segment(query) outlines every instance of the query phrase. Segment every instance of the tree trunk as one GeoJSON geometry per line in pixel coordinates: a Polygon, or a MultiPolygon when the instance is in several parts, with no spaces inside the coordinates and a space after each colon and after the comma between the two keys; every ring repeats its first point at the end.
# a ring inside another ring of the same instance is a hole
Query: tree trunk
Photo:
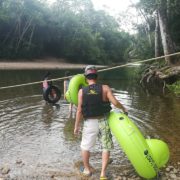
{"type": "Polygon", "coordinates": [[[155,34],[155,57],[159,57],[160,55],[160,36],[159,21],[159,14],[157,9],[156,14],[156,19],[155,34]]]}
{"type": "Polygon", "coordinates": [[[144,18],[146,22],[146,26],[148,27],[145,27],[145,30],[148,37],[150,47],[152,47],[152,43],[150,31],[150,24],[148,18],[147,16],[146,18],[146,16],[140,8],[139,10],[140,12],[144,18]]]}
{"type": "Polygon", "coordinates": [[[16,53],[18,51],[20,44],[22,41],[25,35],[25,34],[28,30],[31,25],[33,19],[32,17],[29,21],[28,20],[24,26],[22,33],[21,33],[19,38],[18,41],[16,48],[16,53]]]}
{"type": "MultiPolygon", "coordinates": [[[[161,0],[160,6],[159,9],[159,23],[161,35],[162,43],[164,54],[165,55],[171,54],[175,52],[175,49],[174,44],[171,38],[168,27],[167,18],[166,4],[166,0],[161,0]]],[[[175,61],[176,57],[166,57],[165,59],[168,65],[171,65],[175,63],[175,61]]]]}
{"type": "Polygon", "coordinates": [[[32,42],[31,44],[32,40],[35,28],[35,25],[33,25],[31,32],[31,33],[28,44],[28,50],[30,50],[30,48],[32,44],[32,42]]]}

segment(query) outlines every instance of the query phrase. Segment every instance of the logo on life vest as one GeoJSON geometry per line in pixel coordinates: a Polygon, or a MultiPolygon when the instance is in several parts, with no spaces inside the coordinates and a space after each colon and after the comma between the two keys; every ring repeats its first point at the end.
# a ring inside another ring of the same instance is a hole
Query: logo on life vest
{"type": "Polygon", "coordinates": [[[88,94],[98,94],[96,91],[91,89],[91,91],[90,89],[88,94]]]}

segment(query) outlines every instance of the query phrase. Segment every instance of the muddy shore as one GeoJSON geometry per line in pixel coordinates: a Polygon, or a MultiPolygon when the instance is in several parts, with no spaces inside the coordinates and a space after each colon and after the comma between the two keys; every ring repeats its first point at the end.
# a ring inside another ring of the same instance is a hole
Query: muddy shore
{"type": "MultiPolygon", "coordinates": [[[[97,166],[95,166],[99,168],[94,169],[91,177],[87,177],[83,176],[79,173],[79,166],[82,165],[82,162],[77,162],[74,166],[74,171],[73,171],[69,173],[63,172],[59,169],[54,168],[56,167],[42,168],[37,167],[36,171],[33,171],[29,174],[23,173],[18,175],[14,175],[16,174],[11,167],[7,165],[1,166],[0,167],[0,180],[52,180],[95,180],[99,179],[99,176],[101,168],[97,166]]],[[[120,166],[120,167],[113,166],[109,165],[108,167],[107,174],[108,180],[144,180],[146,179],[140,177],[135,171],[134,168],[120,166]]],[[[169,165],[161,170],[159,171],[158,176],[150,180],[179,180],[180,178],[180,174],[179,167],[180,163],[178,162],[175,166],[169,165]]],[[[21,172],[26,172],[26,165],[22,160],[16,162],[16,169],[21,170],[21,172]]]]}
{"type": "MultiPolygon", "coordinates": [[[[19,61],[16,62],[12,61],[0,61],[0,69],[3,70],[10,69],[8,70],[13,70],[30,69],[78,69],[85,68],[86,64],[79,64],[71,63],[67,63],[63,61],[49,60],[38,60],[29,62],[19,61]]],[[[102,66],[98,65],[97,67],[101,68],[106,66],[102,66]]]]}
{"type": "Polygon", "coordinates": [[[72,64],[66,63],[50,62],[0,62],[0,69],[13,69],[11,70],[16,69],[70,69],[83,68],[86,66],[82,64],[72,64]]]}

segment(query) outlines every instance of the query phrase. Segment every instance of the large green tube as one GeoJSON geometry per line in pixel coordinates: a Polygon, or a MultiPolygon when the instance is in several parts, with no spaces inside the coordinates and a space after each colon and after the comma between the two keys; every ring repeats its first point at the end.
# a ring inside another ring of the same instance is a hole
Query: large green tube
{"type": "Polygon", "coordinates": [[[156,139],[146,139],[146,141],[148,145],[151,150],[153,157],[153,158],[155,161],[159,169],[160,168],[162,167],[168,162],[170,154],[169,153],[169,149],[166,143],[160,140],[156,139]]]}
{"type": "Polygon", "coordinates": [[[78,92],[81,87],[87,86],[87,84],[85,76],[82,74],[78,74],[74,76],[73,76],[70,81],[69,85],[68,90],[65,95],[66,98],[68,102],[70,102],[76,105],[78,104],[78,92]]]}
{"type": "MultiPolygon", "coordinates": [[[[151,147],[147,146],[150,144],[150,140],[148,140],[148,144],[142,134],[133,122],[124,114],[120,113],[116,113],[112,111],[108,119],[109,125],[113,134],[122,148],[125,153],[133,166],[138,174],[142,177],[147,178],[147,179],[152,178],[156,176],[159,170],[159,166],[155,163],[158,161],[158,156],[153,154],[154,152],[156,155],[156,151],[154,151],[154,149],[152,154],[151,148],[153,149],[152,146],[157,146],[156,149],[163,149],[157,152],[167,153],[167,150],[163,151],[163,150],[165,146],[158,146],[158,143],[151,143],[151,147]],[[153,157],[157,157],[156,162],[153,157]]],[[[161,167],[162,165],[163,164],[167,162],[163,162],[161,160],[161,167]]]]}
{"type": "Polygon", "coordinates": [[[67,90],[65,94],[65,99],[66,97],[67,102],[71,103],[71,100],[69,90],[67,90]]]}

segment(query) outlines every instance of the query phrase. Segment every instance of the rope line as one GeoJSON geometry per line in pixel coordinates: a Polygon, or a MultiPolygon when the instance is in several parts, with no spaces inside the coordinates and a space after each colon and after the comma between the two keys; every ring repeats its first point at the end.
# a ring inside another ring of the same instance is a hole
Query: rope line
{"type": "MultiPolygon", "coordinates": [[[[0,91],[2,89],[5,89],[17,87],[27,86],[37,84],[43,83],[44,80],[40,81],[28,83],[15,85],[10,86],[0,87],[0,91]]],[[[72,77],[74,75],[60,78],[47,80],[48,82],[51,81],[64,80],[64,79],[72,77]]]]}
{"type": "Polygon", "coordinates": [[[127,65],[132,65],[137,63],[148,62],[161,59],[167,57],[178,55],[180,54],[180,52],[176,52],[178,53],[169,54],[169,55],[160,56],[155,58],[151,58],[144,60],[142,60],[134,62],[128,63],[121,65],[112,67],[99,70],[98,72],[101,72],[109,70],[116,69],[122,67],[129,66],[127,65]]]}
{"type": "MultiPolygon", "coordinates": [[[[98,71],[98,72],[102,72],[110,70],[119,68],[124,67],[138,63],[141,63],[148,62],[161,59],[167,57],[176,56],[174,55],[179,55],[180,53],[180,52],[175,52],[177,53],[174,53],[166,55],[153,58],[145,59],[147,60],[142,60],[134,62],[128,63],[121,65],[112,67],[106,68],[99,70],[98,71]]],[[[14,85],[10,86],[0,87],[0,90],[5,89],[13,88],[18,87],[27,86],[37,84],[43,83],[43,81],[38,81],[29,83],[14,85]]],[[[58,78],[47,80],[48,81],[53,81],[64,80],[64,79],[73,77],[73,75],[69,76],[58,78]]]]}

